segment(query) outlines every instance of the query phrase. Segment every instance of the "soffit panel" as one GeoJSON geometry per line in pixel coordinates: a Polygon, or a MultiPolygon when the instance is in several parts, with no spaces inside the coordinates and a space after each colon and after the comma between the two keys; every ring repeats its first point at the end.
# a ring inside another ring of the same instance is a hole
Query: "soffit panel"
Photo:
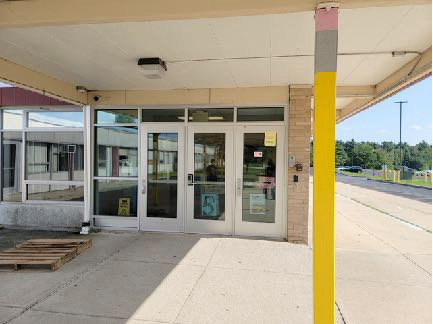
{"type": "Polygon", "coordinates": [[[271,65],[271,85],[273,86],[293,84],[312,84],[314,75],[314,57],[310,56],[306,57],[272,58],[271,65]]]}
{"type": "MultiPolygon", "coordinates": [[[[242,17],[127,23],[29,28],[0,29],[0,56],[35,70],[75,84],[83,85],[90,89],[159,89],[260,86],[296,84],[309,84],[313,83],[314,55],[314,12],[295,13],[242,17]],[[167,61],[168,71],[162,80],[147,80],[137,66],[137,58],[158,56],[167,61]]],[[[422,51],[431,46],[431,5],[377,8],[345,9],[340,11],[339,37],[339,53],[359,53],[355,55],[340,55],[338,59],[337,84],[342,85],[367,85],[379,82],[415,56],[393,57],[389,53],[373,55],[367,53],[396,50],[422,51]]]]}

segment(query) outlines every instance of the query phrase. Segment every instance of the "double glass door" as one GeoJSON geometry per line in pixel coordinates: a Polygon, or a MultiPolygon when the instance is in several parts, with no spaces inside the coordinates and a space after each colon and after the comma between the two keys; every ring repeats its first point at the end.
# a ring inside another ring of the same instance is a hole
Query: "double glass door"
{"type": "Polygon", "coordinates": [[[278,126],[174,126],[152,126],[142,125],[142,171],[140,230],[169,231],[276,237],[283,237],[285,232],[283,223],[284,149],[284,126],[278,126]]]}

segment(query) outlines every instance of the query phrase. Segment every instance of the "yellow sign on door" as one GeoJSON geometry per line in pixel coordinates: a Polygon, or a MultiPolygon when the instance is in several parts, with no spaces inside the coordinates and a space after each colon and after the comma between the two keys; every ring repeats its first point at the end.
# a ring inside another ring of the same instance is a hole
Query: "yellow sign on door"
{"type": "Polygon", "coordinates": [[[265,132],[264,146],[276,146],[276,132],[265,132]]]}
{"type": "Polygon", "coordinates": [[[120,198],[119,200],[118,215],[121,216],[130,216],[130,198],[120,198]]]}

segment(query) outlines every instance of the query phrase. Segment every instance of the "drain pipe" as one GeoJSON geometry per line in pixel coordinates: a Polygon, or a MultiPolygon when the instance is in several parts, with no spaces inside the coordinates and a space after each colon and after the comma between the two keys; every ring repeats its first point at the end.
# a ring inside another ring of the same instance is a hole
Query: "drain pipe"
{"type": "Polygon", "coordinates": [[[91,174],[90,170],[91,164],[90,157],[91,159],[91,111],[90,106],[83,106],[84,137],[84,215],[81,229],[80,234],[87,235],[90,231],[90,213],[91,205],[90,201],[91,195],[91,179],[90,181],[91,174]]]}

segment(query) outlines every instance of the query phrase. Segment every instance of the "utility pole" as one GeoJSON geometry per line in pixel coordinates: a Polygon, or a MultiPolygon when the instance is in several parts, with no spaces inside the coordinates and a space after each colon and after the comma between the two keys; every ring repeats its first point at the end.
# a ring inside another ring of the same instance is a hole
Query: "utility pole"
{"type": "Polygon", "coordinates": [[[408,103],[408,101],[399,101],[394,103],[398,103],[400,108],[400,143],[399,141],[400,149],[400,166],[402,166],[402,106],[404,103],[408,103]]]}

